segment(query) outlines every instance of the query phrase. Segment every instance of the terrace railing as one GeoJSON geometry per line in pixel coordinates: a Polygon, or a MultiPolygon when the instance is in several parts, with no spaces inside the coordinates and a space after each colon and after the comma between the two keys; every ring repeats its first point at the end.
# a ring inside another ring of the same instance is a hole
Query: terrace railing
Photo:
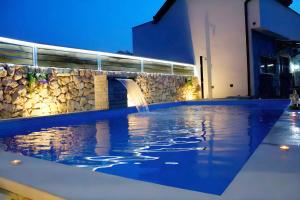
{"type": "Polygon", "coordinates": [[[194,75],[194,70],[195,66],[190,64],[141,57],[95,51],[86,50],[56,46],[40,44],[0,37],[0,63],[6,63],[47,67],[69,68],[90,69],[108,71],[144,72],[151,73],[157,73],[181,75],[194,75]]]}

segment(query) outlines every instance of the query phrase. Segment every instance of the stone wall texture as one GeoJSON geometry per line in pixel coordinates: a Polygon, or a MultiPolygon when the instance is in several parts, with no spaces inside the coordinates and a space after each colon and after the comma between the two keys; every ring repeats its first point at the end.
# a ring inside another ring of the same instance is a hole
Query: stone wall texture
{"type": "Polygon", "coordinates": [[[94,110],[100,110],[109,109],[109,103],[108,76],[110,79],[119,78],[131,78],[139,85],[145,97],[146,101],[150,104],[154,103],[192,100],[199,99],[199,94],[200,90],[197,78],[185,76],[156,74],[121,72],[106,72],[84,69],[72,69],[48,68],[0,64],[0,119],[8,118],[23,117],[41,116],[74,112],[94,110]],[[41,82],[36,80],[33,84],[29,79],[28,74],[47,74],[47,81],[41,82]]]}
{"type": "Polygon", "coordinates": [[[200,87],[198,83],[198,79],[195,77],[180,76],[174,75],[150,74],[146,74],[142,73],[143,74],[138,75],[135,81],[140,87],[143,93],[144,93],[145,99],[148,103],[148,104],[164,102],[173,102],[178,101],[195,100],[200,98],[199,93],[200,95],[200,87]]]}
{"type": "MultiPolygon", "coordinates": [[[[100,74],[100,72],[88,70],[70,70],[66,73],[59,73],[59,70],[55,68],[36,68],[25,66],[9,66],[5,65],[0,67],[0,118],[28,117],[35,116],[42,116],[47,115],[81,111],[86,111],[95,109],[95,101],[94,78],[95,75],[102,76],[106,76],[100,74]],[[47,83],[42,83],[36,82],[33,84],[29,85],[28,73],[44,73],[48,75],[48,79],[47,83]]],[[[102,105],[102,110],[106,107],[102,105]]],[[[106,106],[108,109],[108,101],[106,106]]],[[[103,94],[102,95],[107,96],[107,94],[103,94]]]]}

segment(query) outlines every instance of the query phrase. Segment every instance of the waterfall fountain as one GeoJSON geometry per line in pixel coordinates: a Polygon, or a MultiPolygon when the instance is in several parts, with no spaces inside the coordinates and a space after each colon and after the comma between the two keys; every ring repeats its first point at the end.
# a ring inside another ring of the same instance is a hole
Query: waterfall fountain
{"type": "Polygon", "coordinates": [[[136,106],[138,112],[149,112],[148,104],[147,103],[141,90],[139,87],[133,80],[129,79],[117,79],[127,90],[128,106],[136,106]]]}

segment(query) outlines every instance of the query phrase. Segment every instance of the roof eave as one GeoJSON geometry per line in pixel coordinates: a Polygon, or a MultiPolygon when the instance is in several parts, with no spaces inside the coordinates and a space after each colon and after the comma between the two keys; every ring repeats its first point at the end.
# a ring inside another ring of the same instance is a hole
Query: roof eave
{"type": "Polygon", "coordinates": [[[156,14],[153,18],[153,23],[158,23],[169,10],[173,5],[176,1],[177,0],[166,0],[166,1],[156,14]]]}

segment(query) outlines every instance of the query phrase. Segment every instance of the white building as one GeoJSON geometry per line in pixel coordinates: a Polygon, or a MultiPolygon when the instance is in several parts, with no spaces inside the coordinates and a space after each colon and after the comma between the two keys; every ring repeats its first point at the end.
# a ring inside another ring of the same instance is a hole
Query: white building
{"type": "Polygon", "coordinates": [[[151,21],[133,28],[133,50],[135,55],[192,63],[196,65],[196,73],[203,87],[203,98],[222,98],[230,96],[251,96],[268,98],[281,97],[287,97],[293,86],[290,65],[291,59],[297,55],[300,42],[300,15],[280,2],[286,0],[167,0],[151,21]]]}

